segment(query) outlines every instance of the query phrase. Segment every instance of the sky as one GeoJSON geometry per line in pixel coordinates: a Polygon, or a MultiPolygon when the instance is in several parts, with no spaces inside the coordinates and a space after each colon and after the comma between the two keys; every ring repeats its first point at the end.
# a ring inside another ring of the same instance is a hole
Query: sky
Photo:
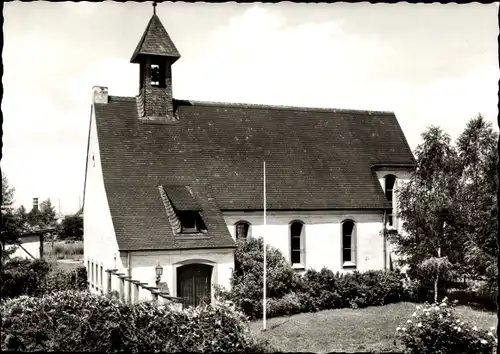
{"type": "MultiPolygon", "coordinates": [[[[280,2],[276,4],[200,3],[164,2],[157,5],[157,14],[182,56],[172,67],[174,97],[178,99],[391,111],[395,112],[412,150],[421,142],[421,134],[429,125],[438,125],[454,139],[458,136],[469,119],[480,113],[497,128],[498,81],[500,76],[497,52],[498,4],[360,4],[336,3],[324,4],[280,2]]],[[[57,210],[64,214],[76,213],[83,198],[87,142],[93,86],[108,86],[110,96],[136,96],[139,88],[138,65],[128,62],[152,14],[151,3],[123,2],[65,2],[41,2],[9,2],[4,4],[3,95],[3,145],[1,167],[15,189],[15,206],[24,205],[29,211],[33,197],[50,198],[57,210]]]]}

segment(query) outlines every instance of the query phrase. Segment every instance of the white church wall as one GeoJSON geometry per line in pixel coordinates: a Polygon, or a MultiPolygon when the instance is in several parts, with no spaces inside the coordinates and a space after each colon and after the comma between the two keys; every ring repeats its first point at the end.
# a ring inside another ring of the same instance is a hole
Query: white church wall
{"type": "Polygon", "coordinates": [[[87,272],[90,285],[89,290],[94,293],[106,291],[107,280],[105,270],[112,268],[123,269],[119,255],[118,248],[104,184],[99,146],[96,127],[96,120],[93,105],[92,107],[90,133],[87,162],[84,201],[84,263],[87,268],[87,272]]]}
{"type": "MultiPolygon", "coordinates": [[[[234,268],[234,249],[229,248],[225,249],[207,249],[185,250],[153,251],[134,251],[130,252],[131,275],[133,279],[146,283],[150,286],[156,286],[156,277],[155,268],[159,263],[163,268],[163,273],[160,281],[167,283],[170,295],[177,296],[177,268],[184,265],[195,263],[207,264],[212,266],[212,275],[211,282],[212,286],[217,284],[229,289],[230,287],[229,279],[234,268]]],[[[143,300],[151,300],[151,293],[147,290],[141,290],[138,297],[143,300]]],[[[121,262],[126,266],[128,259],[127,252],[123,252],[121,262]]],[[[214,292],[212,287],[212,302],[214,299],[214,292]]]]}
{"type": "Polygon", "coordinates": [[[341,226],[343,221],[347,219],[355,220],[356,226],[356,269],[361,271],[373,269],[384,269],[384,242],[382,233],[383,225],[383,211],[364,212],[358,211],[335,211],[321,212],[311,211],[298,213],[285,211],[268,211],[267,216],[267,228],[263,226],[263,212],[235,212],[225,211],[223,215],[233,239],[235,238],[235,224],[240,221],[245,221],[251,224],[250,233],[251,237],[263,236],[266,229],[266,242],[281,251],[289,262],[291,258],[289,229],[291,221],[298,220],[303,221],[305,228],[305,269],[311,268],[320,270],[323,266],[335,271],[346,271],[342,265],[342,240],[341,226]]]}

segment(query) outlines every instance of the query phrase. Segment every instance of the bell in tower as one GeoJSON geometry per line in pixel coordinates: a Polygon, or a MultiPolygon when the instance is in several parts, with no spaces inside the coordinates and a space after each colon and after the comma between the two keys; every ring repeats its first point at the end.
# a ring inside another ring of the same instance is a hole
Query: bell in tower
{"type": "Polygon", "coordinates": [[[137,98],[138,110],[140,118],[148,121],[163,122],[176,122],[178,119],[176,114],[172,90],[172,80],[171,67],[176,60],[181,57],[161,22],[156,14],[156,3],[153,3],[153,15],[150,20],[142,37],[137,46],[131,59],[131,63],[135,63],[140,65],[140,83],[139,94],[137,98]]]}

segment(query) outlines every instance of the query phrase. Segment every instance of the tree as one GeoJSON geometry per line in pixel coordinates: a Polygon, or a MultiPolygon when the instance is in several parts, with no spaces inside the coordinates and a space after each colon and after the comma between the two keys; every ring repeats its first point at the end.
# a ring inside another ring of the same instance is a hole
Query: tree
{"type": "Polygon", "coordinates": [[[1,252],[1,259],[2,264],[15,249],[6,250],[6,243],[14,243],[18,241],[19,237],[24,230],[23,222],[16,213],[14,213],[13,207],[15,187],[10,187],[7,176],[2,171],[2,198],[1,205],[2,227],[0,232],[1,252]]]}
{"type": "Polygon", "coordinates": [[[457,231],[464,251],[464,262],[468,270],[475,276],[486,276],[491,281],[495,281],[497,270],[496,259],[498,251],[496,241],[498,229],[497,222],[498,205],[497,200],[498,180],[497,176],[498,166],[498,134],[492,129],[492,124],[484,120],[483,116],[479,115],[469,121],[464,131],[457,140],[457,149],[459,157],[461,173],[460,177],[461,181],[456,200],[462,205],[459,221],[460,225],[457,231]]]}
{"type": "Polygon", "coordinates": [[[23,228],[28,228],[28,215],[26,210],[24,206],[22,205],[15,210],[14,214],[19,220],[23,228]]]}
{"type": "Polygon", "coordinates": [[[55,226],[56,222],[56,213],[55,208],[52,204],[50,200],[51,199],[47,199],[43,201],[42,201],[40,205],[41,221],[43,226],[46,227],[50,227],[55,226]]]}
{"type": "Polygon", "coordinates": [[[416,149],[415,154],[417,165],[408,184],[403,184],[399,192],[399,214],[404,221],[402,234],[392,230],[388,232],[388,239],[394,244],[396,252],[402,256],[400,263],[415,267],[424,274],[433,278],[434,282],[435,301],[437,301],[439,279],[448,272],[451,267],[450,259],[453,254],[453,223],[448,222],[444,228],[444,211],[453,214],[453,197],[458,187],[457,168],[457,153],[450,143],[450,137],[437,127],[431,127],[422,134],[423,142],[416,149]]]}
{"type": "Polygon", "coordinates": [[[62,239],[68,239],[68,238],[76,240],[82,240],[83,236],[83,218],[76,214],[72,215],[65,216],[59,228],[59,237],[62,239]]]}
{"type": "Polygon", "coordinates": [[[480,115],[469,121],[463,132],[456,141],[456,146],[452,146],[450,137],[437,127],[432,127],[422,134],[424,142],[416,148],[415,154],[417,165],[409,183],[403,185],[399,193],[399,204],[400,214],[403,220],[403,232],[388,231],[387,237],[396,247],[396,252],[402,255],[402,264],[409,264],[411,270],[417,270],[434,278],[435,300],[437,300],[438,283],[450,270],[459,275],[485,276],[494,282],[496,277],[497,237],[497,225],[496,216],[498,212],[497,199],[498,181],[497,177],[498,161],[497,133],[493,131],[492,126],[480,115]]]}
{"type": "Polygon", "coordinates": [[[15,189],[14,187],[10,187],[9,184],[7,176],[2,171],[2,192],[1,211],[3,216],[4,214],[5,213],[12,212],[12,207],[14,200],[14,195],[15,189]]]}
{"type": "Polygon", "coordinates": [[[41,229],[50,227],[54,227],[56,224],[56,214],[55,209],[51,203],[50,199],[45,199],[47,200],[42,201],[39,209],[32,209],[27,215],[27,219],[28,223],[31,228],[41,229]]]}

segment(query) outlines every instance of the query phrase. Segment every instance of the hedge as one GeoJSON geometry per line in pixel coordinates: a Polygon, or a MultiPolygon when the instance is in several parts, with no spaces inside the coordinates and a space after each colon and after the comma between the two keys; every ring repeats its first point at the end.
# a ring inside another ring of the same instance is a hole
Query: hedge
{"type": "MultiPolygon", "coordinates": [[[[376,306],[413,299],[412,288],[405,285],[405,276],[398,271],[376,271],[344,273],[335,273],[325,268],[319,271],[309,269],[302,276],[295,272],[280,251],[268,245],[267,252],[267,316],[270,317],[295,314],[301,312],[311,312],[335,308],[376,306]]],[[[238,246],[235,252],[235,269],[232,274],[230,291],[220,288],[216,288],[216,296],[223,300],[231,301],[250,318],[261,318],[263,309],[262,305],[263,273],[263,240],[253,238],[245,242],[238,242],[238,246]]]]}
{"type": "Polygon", "coordinates": [[[45,281],[50,270],[50,266],[46,261],[39,259],[33,260],[14,258],[5,263],[0,271],[1,289],[1,297],[4,299],[24,295],[37,296],[42,295],[45,291],[45,281]]]}
{"type": "Polygon", "coordinates": [[[24,295],[31,296],[40,296],[47,293],[63,290],[84,290],[88,289],[86,268],[83,266],[73,270],[62,270],[42,259],[30,260],[26,259],[14,258],[5,263],[0,271],[1,288],[0,289],[2,299],[6,299],[24,295]]]}
{"type": "Polygon", "coordinates": [[[201,307],[184,310],[161,308],[149,302],[143,302],[131,305],[110,297],[83,292],[65,291],[36,298],[24,296],[9,300],[1,305],[2,325],[2,350],[51,351],[144,352],[263,352],[268,350],[266,343],[255,341],[250,334],[248,324],[244,315],[222,305],[201,307]]]}

